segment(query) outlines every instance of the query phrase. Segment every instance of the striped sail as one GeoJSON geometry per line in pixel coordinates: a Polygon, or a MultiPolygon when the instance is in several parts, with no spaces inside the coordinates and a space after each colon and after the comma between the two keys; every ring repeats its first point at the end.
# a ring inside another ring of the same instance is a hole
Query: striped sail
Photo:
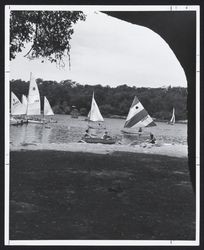
{"type": "Polygon", "coordinates": [[[25,108],[24,106],[13,92],[11,92],[11,115],[24,115],[25,113],[25,108]]]}
{"type": "Polygon", "coordinates": [[[53,111],[47,98],[45,96],[44,98],[44,115],[54,115],[53,111]]]}
{"type": "Polygon", "coordinates": [[[27,113],[27,115],[40,115],[41,113],[41,107],[40,96],[37,84],[35,80],[31,74],[30,78],[30,82],[28,98],[27,113]]]}
{"type": "Polygon", "coordinates": [[[130,128],[147,127],[156,126],[156,125],[153,120],[147,112],[136,96],[135,97],[131,106],[125,123],[124,128],[130,128]]]}
{"type": "Polygon", "coordinates": [[[101,114],[97,104],[94,98],[94,94],[93,92],[92,101],[91,108],[89,117],[88,117],[90,121],[95,121],[93,122],[98,121],[104,121],[104,120],[101,114]]]}

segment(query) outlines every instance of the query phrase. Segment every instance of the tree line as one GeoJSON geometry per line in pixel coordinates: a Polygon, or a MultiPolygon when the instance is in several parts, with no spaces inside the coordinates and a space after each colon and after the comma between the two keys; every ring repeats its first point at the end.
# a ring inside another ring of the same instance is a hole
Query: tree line
{"type": "MultiPolygon", "coordinates": [[[[135,95],[136,95],[150,115],[154,118],[164,120],[169,120],[171,117],[173,106],[175,109],[176,120],[187,120],[187,89],[182,87],[172,87],[170,86],[166,88],[149,88],[141,87],[139,88],[127,86],[126,84],[115,87],[96,85],[93,86],[89,85],[82,85],[71,80],[65,80],[60,82],[52,81],[45,81],[41,79],[37,79],[36,81],[38,85],[41,98],[42,107],[43,109],[43,96],[47,97],[53,109],[54,113],[59,114],[70,114],[73,106],[76,106],[80,114],[86,116],[90,110],[92,94],[93,92],[97,103],[101,112],[104,117],[121,116],[127,116],[130,107],[135,95]]],[[[18,79],[20,80],[10,80],[10,91],[14,92],[21,101],[22,94],[28,96],[29,82],[18,79]]]]}

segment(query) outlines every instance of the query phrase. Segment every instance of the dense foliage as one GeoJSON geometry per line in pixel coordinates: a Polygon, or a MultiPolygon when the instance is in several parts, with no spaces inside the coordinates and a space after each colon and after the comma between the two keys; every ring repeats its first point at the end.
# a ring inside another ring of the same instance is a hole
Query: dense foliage
{"type": "MultiPolygon", "coordinates": [[[[122,85],[114,88],[109,86],[104,87],[100,85],[91,86],[89,85],[81,85],[70,80],[66,80],[59,83],[55,81],[44,81],[41,79],[37,79],[42,102],[43,102],[43,96],[47,97],[55,113],[62,114],[69,114],[72,106],[76,106],[82,115],[87,115],[89,111],[91,103],[92,93],[94,92],[96,101],[100,109],[103,116],[108,117],[113,115],[126,116],[135,95],[137,96],[150,115],[155,118],[165,120],[171,119],[172,108],[175,107],[177,120],[183,120],[187,119],[187,89],[182,87],[154,88],[142,88],[130,87],[126,85],[122,85]]],[[[21,99],[22,94],[28,95],[29,82],[27,82],[20,80],[12,80],[10,89],[21,99]]]]}
{"type": "Polygon", "coordinates": [[[74,31],[72,26],[79,20],[85,20],[85,16],[83,12],[77,11],[11,11],[10,26],[10,60],[14,59],[17,53],[22,51],[22,48],[24,48],[26,43],[31,43],[31,47],[25,56],[31,59],[38,58],[42,58],[42,63],[46,59],[51,62],[55,62],[60,66],[64,66],[63,57],[67,54],[69,57],[70,47],[70,40],[72,35],[74,31]]]}

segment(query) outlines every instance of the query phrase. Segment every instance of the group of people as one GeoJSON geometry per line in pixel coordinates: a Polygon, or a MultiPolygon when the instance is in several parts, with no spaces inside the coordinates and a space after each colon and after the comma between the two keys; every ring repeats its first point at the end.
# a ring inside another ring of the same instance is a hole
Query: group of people
{"type": "MultiPolygon", "coordinates": [[[[87,138],[93,138],[97,136],[95,135],[90,133],[88,128],[85,132],[84,137],[87,138]]],[[[106,139],[111,139],[111,136],[107,134],[109,133],[107,132],[106,130],[101,138],[101,139],[108,140],[106,139]]]]}
{"type": "MultiPolygon", "coordinates": [[[[88,128],[85,132],[84,137],[87,138],[93,138],[97,136],[95,135],[90,133],[88,128]]],[[[150,136],[149,143],[154,144],[156,143],[156,139],[154,135],[150,132],[150,136]]],[[[101,138],[102,139],[106,140],[111,139],[111,137],[108,133],[106,130],[101,138]]],[[[139,134],[140,137],[142,133],[142,128],[139,128],[138,134],[139,134]]]]}

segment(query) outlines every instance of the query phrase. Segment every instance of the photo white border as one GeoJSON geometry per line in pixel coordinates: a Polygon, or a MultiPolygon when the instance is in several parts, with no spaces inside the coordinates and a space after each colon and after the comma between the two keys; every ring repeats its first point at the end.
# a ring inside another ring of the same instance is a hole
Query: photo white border
{"type": "Polygon", "coordinates": [[[130,246],[198,246],[200,243],[200,6],[198,5],[125,5],[112,6],[96,5],[42,5],[6,5],[5,8],[5,146],[5,200],[4,227],[5,231],[4,244],[14,246],[50,246],[48,245],[57,246],[130,246]],[[196,11],[196,164],[196,236],[195,241],[169,240],[91,240],[9,240],[9,197],[10,187],[9,189],[10,181],[10,171],[9,142],[10,138],[9,123],[9,101],[10,85],[9,81],[10,73],[9,50],[9,32],[10,22],[9,18],[11,10],[63,10],[99,11],[196,11]]]}

